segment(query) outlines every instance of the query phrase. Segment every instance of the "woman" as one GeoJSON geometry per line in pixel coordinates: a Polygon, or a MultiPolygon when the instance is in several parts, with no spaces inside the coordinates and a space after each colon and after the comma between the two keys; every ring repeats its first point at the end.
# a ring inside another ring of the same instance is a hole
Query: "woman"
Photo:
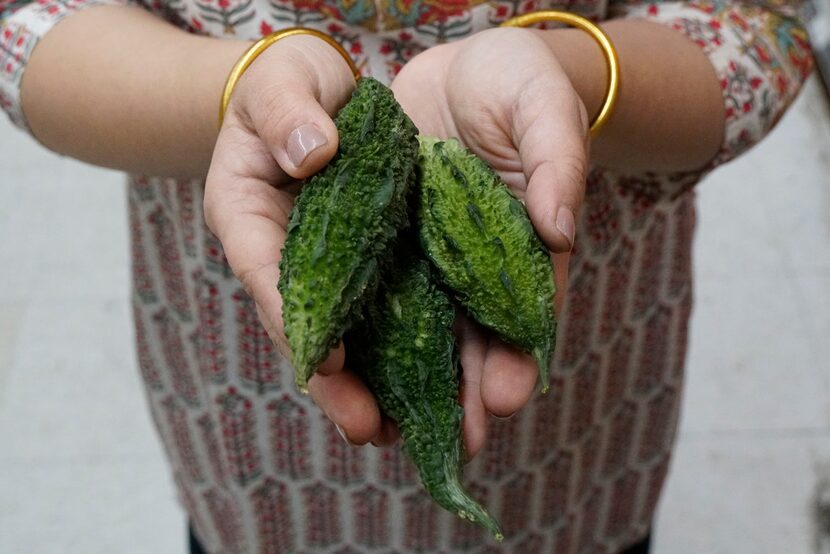
{"type": "Polygon", "coordinates": [[[506,551],[620,552],[633,546],[643,552],[668,463],[678,410],[691,298],[690,249],[694,224],[693,185],[709,170],[747,149],[776,123],[810,70],[809,48],[794,5],[690,2],[647,3],[588,0],[559,5],[541,0],[480,2],[310,2],[275,0],[175,0],[127,5],[118,0],[46,0],[3,4],[0,37],[0,103],[14,120],[54,151],[129,172],[136,339],[148,401],[167,451],[182,501],[195,533],[194,548],[214,552],[506,551]],[[311,401],[294,390],[282,335],[277,263],[297,180],[315,173],[334,155],[338,140],[330,116],[345,102],[354,84],[347,65],[327,43],[306,35],[281,40],[262,54],[240,78],[220,129],[216,122],[219,93],[231,67],[254,38],[296,24],[332,33],[366,73],[387,80],[423,134],[457,137],[496,168],[524,201],[538,233],[555,254],[560,320],[551,394],[536,396],[534,362],[466,322],[459,322],[467,452],[475,457],[466,470],[474,495],[501,519],[507,540],[498,547],[478,529],[433,506],[397,447],[373,449],[348,444],[392,444],[396,430],[381,417],[370,394],[343,364],[343,348],[335,349],[310,382],[311,401]],[[602,21],[621,58],[623,90],[612,118],[590,145],[587,130],[607,87],[605,61],[589,37],[578,30],[490,29],[516,13],[559,7],[602,21]]]}

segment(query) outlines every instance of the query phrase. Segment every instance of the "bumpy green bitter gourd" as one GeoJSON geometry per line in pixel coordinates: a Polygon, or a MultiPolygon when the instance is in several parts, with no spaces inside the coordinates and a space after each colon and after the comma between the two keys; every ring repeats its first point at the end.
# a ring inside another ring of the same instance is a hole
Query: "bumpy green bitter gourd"
{"type": "Polygon", "coordinates": [[[281,274],[278,287],[283,299],[283,318],[297,384],[303,390],[309,377],[340,339],[365,292],[376,279],[378,260],[386,253],[389,242],[407,222],[406,196],[417,159],[417,129],[398,104],[390,90],[373,78],[360,79],[351,99],[338,114],[335,121],[340,136],[338,154],[325,168],[304,185],[291,214],[280,266],[281,274]]]}
{"type": "Polygon", "coordinates": [[[429,137],[420,137],[419,163],[420,181],[417,210],[420,239],[426,253],[440,271],[441,277],[478,322],[494,330],[506,341],[533,355],[539,367],[543,393],[549,388],[548,372],[555,339],[555,323],[553,300],[555,289],[553,271],[547,250],[535,232],[525,209],[487,164],[463,148],[453,139],[442,141],[429,137]]]}
{"type": "Polygon", "coordinates": [[[345,341],[349,365],[361,373],[378,400],[383,411],[397,422],[403,439],[405,452],[418,468],[424,487],[438,504],[463,518],[483,525],[500,541],[502,537],[498,522],[464,490],[460,482],[463,447],[461,436],[462,409],[458,403],[458,366],[452,330],[454,310],[448,296],[437,288],[428,262],[408,252],[395,257],[395,263],[384,272],[374,300],[365,304],[363,320],[356,323],[346,336],[345,341]]]}

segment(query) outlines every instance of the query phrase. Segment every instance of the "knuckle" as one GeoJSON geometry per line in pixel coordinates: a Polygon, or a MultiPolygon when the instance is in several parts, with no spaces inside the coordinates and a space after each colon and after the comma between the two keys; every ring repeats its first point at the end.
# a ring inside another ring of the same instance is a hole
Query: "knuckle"
{"type": "Polygon", "coordinates": [[[570,208],[575,209],[580,204],[584,195],[587,172],[586,164],[584,160],[581,156],[573,155],[567,155],[557,160],[557,175],[564,189],[563,194],[568,202],[573,204],[570,208]]]}
{"type": "Polygon", "coordinates": [[[262,138],[269,142],[273,140],[279,140],[281,134],[286,134],[291,130],[284,130],[285,123],[289,115],[296,112],[299,107],[295,95],[285,85],[275,84],[259,92],[257,100],[260,107],[254,124],[262,138]]]}
{"type": "Polygon", "coordinates": [[[584,157],[574,154],[569,154],[561,157],[558,161],[558,169],[563,181],[564,182],[578,191],[583,188],[586,178],[586,165],[584,157]]]}
{"type": "Polygon", "coordinates": [[[571,86],[566,92],[560,94],[560,110],[564,113],[569,114],[569,118],[572,123],[578,127],[579,134],[580,138],[585,136],[589,127],[589,121],[587,111],[582,100],[571,86]]]}

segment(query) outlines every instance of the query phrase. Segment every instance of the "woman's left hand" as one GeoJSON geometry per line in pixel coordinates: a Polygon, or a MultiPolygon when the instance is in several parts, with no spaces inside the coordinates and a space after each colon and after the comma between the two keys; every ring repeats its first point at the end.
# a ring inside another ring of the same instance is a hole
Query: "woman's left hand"
{"type": "MultiPolygon", "coordinates": [[[[576,217],[583,199],[589,147],[588,119],[584,105],[552,51],[538,35],[527,30],[506,28],[483,31],[463,40],[434,47],[411,59],[391,85],[395,95],[422,134],[443,138],[454,137],[493,167],[517,197],[524,202],[536,231],[553,254],[557,289],[555,305],[559,313],[567,286],[568,261],[574,238],[576,217]]],[[[485,444],[488,413],[500,417],[508,417],[525,405],[536,390],[538,370],[532,358],[486,333],[461,317],[457,324],[463,373],[461,401],[465,411],[464,437],[468,455],[472,456],[485,444]]]]}

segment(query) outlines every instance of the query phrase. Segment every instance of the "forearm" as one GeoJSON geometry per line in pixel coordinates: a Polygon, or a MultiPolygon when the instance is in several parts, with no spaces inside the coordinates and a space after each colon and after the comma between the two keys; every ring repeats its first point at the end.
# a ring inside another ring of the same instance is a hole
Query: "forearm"
{"type": "Polygon", "coordinates": [[[50,149],[94,164],[144,174],[170,176],[203,176],[207,171],[218,129],[218,111],[221,89],[231,67],[249,43],[195,36],[176,28],[138,8],[102,6],[85,10],[63,20],[39,42],[33,53],[23,78],[21,90],[23,110],[34,135],[50,149]]]}
{"type": "MultiPolygon", "coordinates": [[[[621,86],[618,102],[611,118],[592,143],[592,161],[605,167],[626,172],[651,171],[681,171],[698,169],[706,165],[716,154],[723,138],[724,112],[721,90],[715,72],[703,51],[681,34],[662,25],[641,21],[613,21],[602,25],[618,51],[621,67],[621,86]]],[[[599,48],[587,34],[578,30],[540,31],[557,56],[585,104],[590,118],[598,112],[607,86],[606,63],[599,48]]]]}

